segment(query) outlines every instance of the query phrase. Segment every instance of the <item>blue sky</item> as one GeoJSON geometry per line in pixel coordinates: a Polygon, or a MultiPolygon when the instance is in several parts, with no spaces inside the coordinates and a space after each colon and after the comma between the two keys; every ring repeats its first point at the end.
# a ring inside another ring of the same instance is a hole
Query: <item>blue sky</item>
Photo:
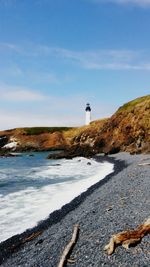
{"type": "Polygon", "coordinates": [[[116,109],[124,103],[139,96],[150,94],[150,0],[28,0],[0,0],[0,129],[4,129],[27,126],[75,126],[84,124],[85,116],[84,111],[86,102],[90,102],[92,107],[92,120],[112,115],[116,109]]]}

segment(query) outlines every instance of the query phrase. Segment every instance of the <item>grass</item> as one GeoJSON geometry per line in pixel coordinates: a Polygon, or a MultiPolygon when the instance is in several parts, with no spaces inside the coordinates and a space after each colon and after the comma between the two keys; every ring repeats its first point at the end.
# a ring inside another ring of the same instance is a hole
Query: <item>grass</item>
{"type": "Polygon", "coordinates": [[[73,128],[67,127],[31,127],[29,128],[24,128],[24,130],[27,136],[28,135],[37,135],[45,133],[48,133],[61,132],[67,131],[73,128]]]}
{"type": "Polygon", "coordinates": [[[120,107],[117,112],[118,112],[126,111],[127,109],[127,111],[133,108],[137,105],[142,103],[143,104],[148,101],[150,101],[150,95],[146,95],[148,96],[141,97],[127,103],[120,107]]]}
{"type": "Polygon", "coordinates": [[[73,128],[68,131],[64,132],[64,134],[65,138],[69,138],[70,139],[83,133],[86,131],[95,130],[95,131],[99,131],[107,120],[106,117],[105,119],[97,120],[90,123],[90,125],[86,125],[79,127],[73,128]]]}

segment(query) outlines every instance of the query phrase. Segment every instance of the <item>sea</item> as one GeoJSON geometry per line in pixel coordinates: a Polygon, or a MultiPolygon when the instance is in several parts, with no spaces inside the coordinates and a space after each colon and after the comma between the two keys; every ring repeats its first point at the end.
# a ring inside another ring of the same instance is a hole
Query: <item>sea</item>
{"type": "Polygon", "coordinates": [[[0,242],[1,242],[11,237],[37,225],[42,220],[46,219],[50,213],[61,208],[64,205],[68,203],[87,189],[94,184],[103,179],[114,170],[114,166],[112,163],[105,161],[101,163],[93,159],[88,159],[81,157],[77,157],[70,160],[63,159],[57,160],[48,160],[47,157],[50,152],[35,152],[33,153],[19,153],[16,157],[4,158],[0,158],[0,242]]]}

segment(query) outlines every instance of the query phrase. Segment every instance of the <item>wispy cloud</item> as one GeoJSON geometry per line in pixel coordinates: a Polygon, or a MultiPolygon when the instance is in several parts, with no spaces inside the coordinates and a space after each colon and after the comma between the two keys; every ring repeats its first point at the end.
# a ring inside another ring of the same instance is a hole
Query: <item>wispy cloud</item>
{"type": "Polygon", "coordinates": [[[0,76],[3,80],[6,76],[7,79],[11,77],[11,78],[14,77],[22,77],[24,74],[22,69],[18,66],[14,64],[11,65],[10,63],[8,67],[7,65],[5,66],[2,64],[0,64],[0,76]]]}
{"type": "MultiPolygon", "coordinates": [[[[54,96],[56,95],[52,93],[54,92],[46,93],[41,93],[32,89],[21,86],[16,86],[5,84],[0,83],[0,101],[4,103],[8,102],[12,102],[16,104],[16,108],[17,108],[17,104],[21,102],[27,102],[27,103],[31,102],[35,102],[34,105],[35,108],[39,108],[39,104],[40,102],[43,108],[40,111],[41,114],[44,111],[50,114],[50,113],[54,113],[58,111],[61,112],[63,109],[66,113],[70,113],[70,110],[78,110],[82,109],[82,105],[87,101],[84,96],[80,95],[73,95],[73,94],[66,96],[54,96]],[[37,106],[36,104],[37,101],[37,106]]],[[[61,115],[60,113],[59,116],[61,115]]]]}
{"type": "MultiPolygon", "coordinates": [[[[80,91],[75,89],[74,94],[62,96],[54,96],[52,92],[47,93],[43,94],[21,86],[12,86],[5,84],[0,84],[0,129],[4,129],[20,127],[41,126],[75,126],[84,125],[85,119],[85,105],[89,98],[89,96],[82,94],[77,95],[76,92],[80,91]]],[[[97,119],[101,116],[106,117],[111,115],[114,111],[114,106],[110,104],[106,103],[100,103],[94,98],[90,97],[91,103],[94,107],[92,120],[97,119]]]]}
{"type": "MultiPolygon", "coordinates": [[[[75,96],[55,97],[51,95],[47,95],[43,102],[38,102],[37,105],[32,106],[32,110],[28,109],[26,105],[21,107],[19,103],[14,105],[7,106],[7,109],[0,106],[0,129],[4,129],[20,127],[41,126],[76,126],[84,124],[84,119],[85,115],[83,103],[86,103],[82,97],[75,96]]],[[[5,99],[0,99],[6,101],[5,99]]],[[[4,97],[8,97],[7,95],[4,97]]]]}
{"type": "Polygon", "coordinates": [[[31,112],[27,111],[20,111],[20,112],[4,110],[5,109],[0,109],[0,113],[4,115],[0,117],[0,130],[9,129],[20,127],[29,127],[48,126],[76,126],[84,124],[84,116],[82,121],[82,115],[80,116],[73,114],[57,114],[53,114],[53,116],[49,116],[51,115],[47,113],[40,114],[42,113],[31,112]]]}
{"type": "Polygon", "coordinates": [[[150,0],[87,0],[94,3],[103,4],[111,3],[123,5],[128,5],[130,4],[142,7],[150,7],[150,0]]]}
{"type": "Polygon", "coordinates": [[[24,87],[18,86],[12,86],[5,84],[0,84],[0,100],[11,101],[16,102],[20,101],[24,102],[33,101],[41,101],[47,98],[45,96],[38,92],[36,92],[30,89],[24,87]]]}
{"type": "MultiPolygon", "coordinates": [[[[85,97],[81,96],[77,96],[57,97],[49,96],[45,101],[45,105],[42,105],[42,108],[39,108],[39,105],[35,105],[31,112],[30,108],[21,109],[17,105],[13,108],[12,106],[7,107],[7,109],[0,107],[0,130],[13,128],[20,127],[43,126],[79,126],[84,125],[85,121],[85,110],[84,110],[86,102],[85,97]]],[[[100,102],[93,101],[94,110],[92,110],[92,120],[100,119],[100,115],[102,117],[107,117],[113,114],[117,107],[109,103],[100,102]]]]}
{"type": "MultiPolygon", "coordinates": [[[[57,59],[58,62],[70,64],[77,66],[84,69],[99,70],[141,70],[150,71],[150,56],[148,51],[140,50],[134,51],[136,50],[118,49],[113,49],[85,50],[81,51],[68,49],[60,47],[53,47],[45,45],[31,44],[24,46],[6,43],[0,43],[0,50],[4,49],[6,54],[9,49],[12,53],[16,53],[23,57],[33,58],[37,58],[39,61],[43,59],[49,60],[53,59],[57,59]]],[[[55,73],[45,72],[40,74],[41,78],[39,79],[44,80],[51,83],[59,83],[59,78],[55,73]]],[[[17,66],[17,67],[19,71],[19,67],[17,66]]]]}
{"type": "Polygon", "coordinates": [[[49,117],[49,114],[43,114],[43,115],[39,113],[39,114],[35,112],[29,112],[28,109],[25,111],[20,110],[19,112],[17,111],[12,110],[0,109],[0,113],[4,115],[2,116],[0,116],[0,130],[9,129],[20,127],[24,127],[41,126],[46,126],[53,125],[55,118],[53,119],[49,117]]]}
{"type": "Polygon", "coordinates": [[[21,47],[18,45],[11,43],[0,42],[0,51],[4,52],[2,51],[6,52],[4,51],[10,51],[18,53],[22,52],[21,51],[21,47]]]}
{"type": "Polygon", "coordinates": [[[52,72],[48,71],[50,72],[35,71],[34,69],[34,71],[30,70],[31,71],[27,71],[25,75],[27,75],[29,80],[30,78],[33,81],[37,84],[56,84],[58,85],[62,83],[62,79],[59,77],[58,76],[56,73],[52,72]]]}
{"type": "Polygon", "coordinates": [[[106,50],[84,51],[75,51],[67,49],[61,48],[54,48],[46,46],[39,46],[37,49],[43,54],[51,56],[65,60],[70,61],[74,64],[76,64],[85,69],[106,70],[145,70],[149,71],[150,69],[150,61],[146,60],[145,59],[145,53],[144,51],[122,50],[110,50],[112,49],[106,50]]]}

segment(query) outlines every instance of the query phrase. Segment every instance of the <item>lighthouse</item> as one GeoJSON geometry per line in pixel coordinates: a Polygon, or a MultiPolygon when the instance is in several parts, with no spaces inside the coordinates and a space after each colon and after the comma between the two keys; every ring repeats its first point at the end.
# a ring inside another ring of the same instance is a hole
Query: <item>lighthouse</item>
{"type": "Polygon", "coordinates": [[[91,120],[91,108],[89,103],[86,104],[86,110],[85,108],[86,113],[86,117],[85,124],[88,125],[90,124],[91,120]]]}

